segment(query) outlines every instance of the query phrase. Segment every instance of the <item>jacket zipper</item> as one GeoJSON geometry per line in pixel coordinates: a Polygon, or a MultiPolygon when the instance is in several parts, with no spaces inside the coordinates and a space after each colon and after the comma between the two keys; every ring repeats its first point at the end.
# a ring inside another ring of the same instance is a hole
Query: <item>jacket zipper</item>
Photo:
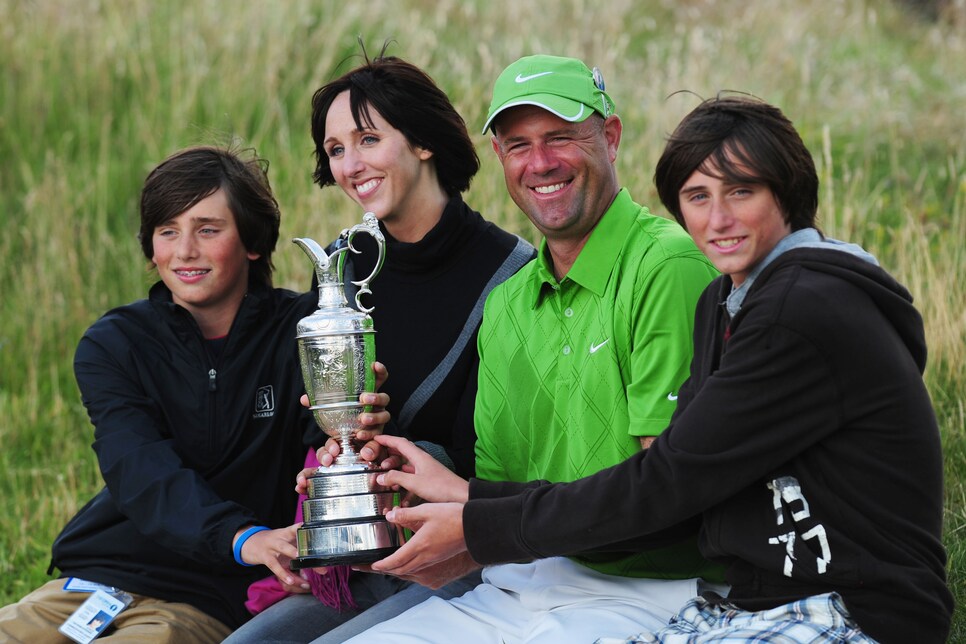
{"type": "Polygon", "coordinates": [[[217,368],[224,360],[226,354],[231,347],[229,346],[233,335],[249,299],[246,293],[239,306],[229,330],[225,344],[217,358],[213,359],[203,339],[205,353],[211,366],[208,371],[208,389],[210,405],[209,417],[208,446],[210,452],[214,452],[217,444],[221,444],[221,441],[216,441],[216,434],[218,425],[217,414],[217,368]]]}

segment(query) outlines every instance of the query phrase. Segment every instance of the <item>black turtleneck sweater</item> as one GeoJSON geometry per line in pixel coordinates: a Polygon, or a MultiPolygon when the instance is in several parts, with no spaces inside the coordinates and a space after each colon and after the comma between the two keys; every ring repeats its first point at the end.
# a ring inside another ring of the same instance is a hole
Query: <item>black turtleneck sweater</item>
{"type": "MultiPolygon", "coordinates": [[[[377,359],[386,365],[390,375],[382,390],[391,395],[388,409],[393,417],[385,432],[410,438],[445,463],[444,450],[459,475],[466,477],[474,474],[474,449],[476,437],[473,422],[478,367],[477,336],[485,295],[497,284],[505,280],[536,254],[532,246],[484,219],[457,195],[448,202],[438,223],[419,242],[407,243],[396,240],[379,224],[386,239],[385,264],[371,285],[372,294],[363,298],[363,305],[373,307],[377,359]]],[[[356,280],[370,273],[376,256],[374,242],[369,235],[357,235],[352,244],[362,253],[349,255],[346,274],[356,280]]]]}

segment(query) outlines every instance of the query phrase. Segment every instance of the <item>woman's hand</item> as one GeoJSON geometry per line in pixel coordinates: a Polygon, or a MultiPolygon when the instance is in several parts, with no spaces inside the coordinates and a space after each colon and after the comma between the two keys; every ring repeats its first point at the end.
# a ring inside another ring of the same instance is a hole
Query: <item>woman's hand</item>
{"type": "Polygon", "coordinates": [[[319,467],[310,467],[304,469],[297,474],[295,491],[300,495],[308,495],[308,490],[307,479],[319,473],[319,467]]]}
{"type": "MultiPolygon", "coordinates": [[[[391,416],[385,409],[390,400],[388,394],[377,392],[388,378],[388,371],[382,363],[376,361],[371,365],[375,376],[375,392],[360,393],[359,402],[371,408],[358,416],[360,428],[353,438],[353,444],[365,443],[359,450],[360,455],[364,460],[372,462],[385,460],[385,453],[381,446],[371,439],[383,432],[385,424],[389,422],[391,416]]],[[[337,439],[330,437],[322,448],[317,451],[317,458],[321,465],[327,467],[331,465],[341,452],[341,445],[337,439]]],[[[307,395],[303,395],[301,399],[303,406],[310,407],[307,395]]],[[[388,465],[399,467],[394,461],[388,465]]]]}

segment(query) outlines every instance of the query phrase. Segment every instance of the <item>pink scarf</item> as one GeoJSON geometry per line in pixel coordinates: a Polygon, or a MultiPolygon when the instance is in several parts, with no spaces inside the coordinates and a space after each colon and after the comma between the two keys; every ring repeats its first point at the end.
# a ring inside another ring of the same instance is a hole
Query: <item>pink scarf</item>
{"type": "MultiPolygon", "coordinates": [[[[319,574],[309,568],[301,570],[301,574],[309,584],[313,595],[325,605],[340,611],[347,607],[352,609],[358,608],[353,599],[349,585],[351,569],[348,565],[330,566],[326,574],[319,574]]],[[[248,589],[248,599],[244,606],[254,615],[292,594],[282,588],[280,581],[274,575],[252,583],[248,589]]],[[[315,450],[310,448],[305,459],[305,468],[319,466],[315,450]]],[[[302,502],[308,497],[299,495],[295,516],[295,523],[302,522],[302,502]]]]}

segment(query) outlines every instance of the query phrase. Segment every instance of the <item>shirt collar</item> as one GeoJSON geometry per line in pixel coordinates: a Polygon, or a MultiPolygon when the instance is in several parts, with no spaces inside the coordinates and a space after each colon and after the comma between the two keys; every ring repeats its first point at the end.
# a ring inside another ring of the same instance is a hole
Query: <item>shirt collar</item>
{"type": "Polygon", "coordinates": [[[542,240],[536,263],[533,285],[533,307],[538,305],[543,294],[569,280],[589,290],[599,297],[603,295],[610,276],[616,264],[613,259],[623,245],[629,228],[634,222],[637,210],[627,190],[621,189],[611,204],[597,223],[567,274],[560,282],[555,278],[546,239],[542,240]]]}

